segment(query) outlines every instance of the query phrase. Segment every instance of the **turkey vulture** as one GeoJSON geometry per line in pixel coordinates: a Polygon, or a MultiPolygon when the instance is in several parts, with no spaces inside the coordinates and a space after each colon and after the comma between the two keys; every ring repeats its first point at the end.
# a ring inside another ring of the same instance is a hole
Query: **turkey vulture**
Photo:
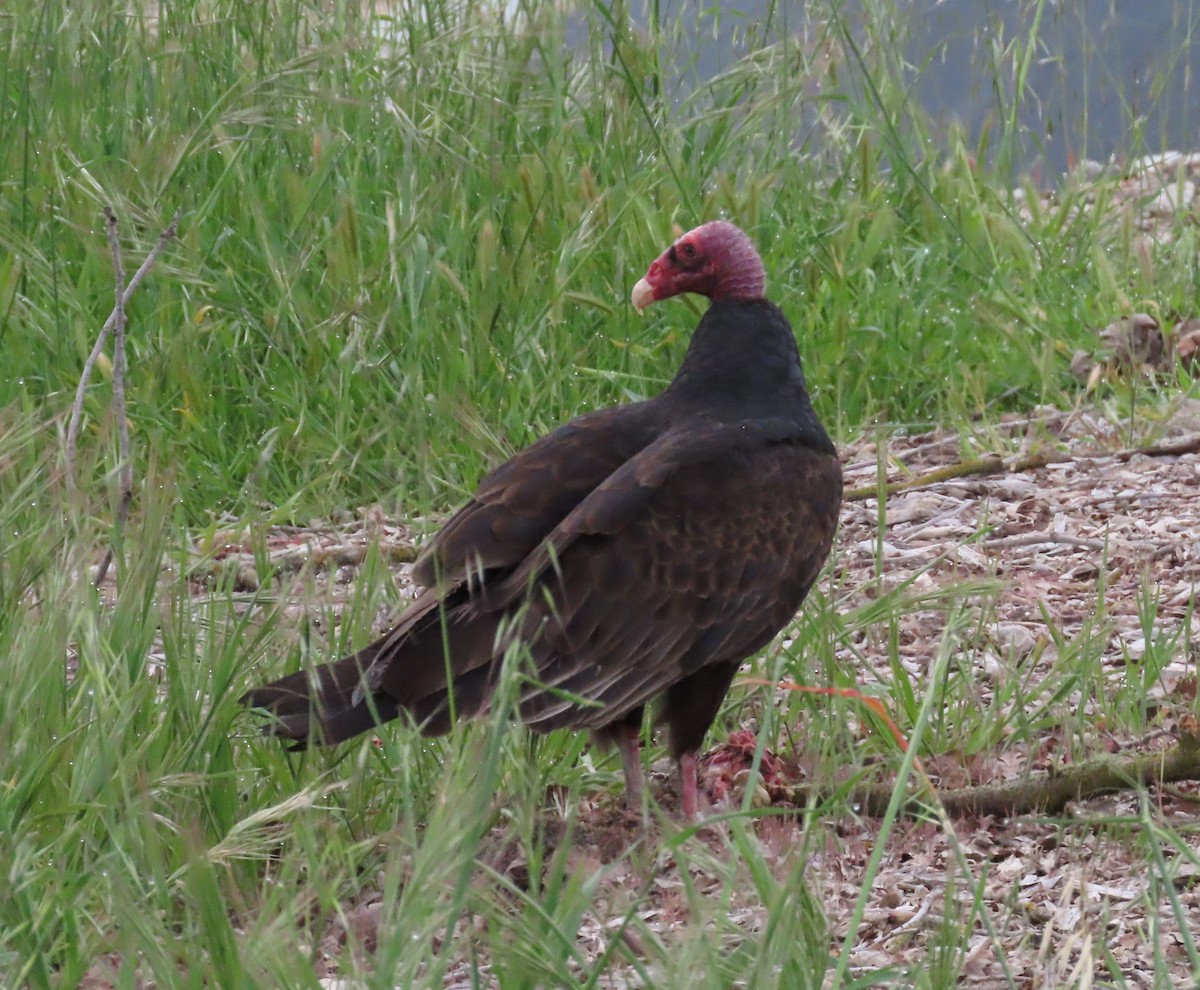
{"type": "Polygon", "coordinates": [[[543,437],[486,476],[469,502],[451,517],[413,566],[412,577],[424,590],[387,635],[349,657],[254,688],[240,700],[273,716],[268,732],[305,745],[337,743],[405,713],[426,736],[446,733],[455,719],[488,711],[507,649],[519,640],[531,675],[520,685],[516,713],[532,730],[587,729],[621,751],[628,802],[641,806],[642,773],[638,743],[645,705],[657,699],[680,770],[683,813],[693,818],[697,811],[696,754],[742,661],[765,645],[793,618],[829,552],[841,501],[842,475],[835,448],[811,407],[793,333],[781,310],[764,298],[764,267],[750,239],[731,223],[716,220],[682,235],[653,264],[631,293],[635,308],[688,291],[711,299],[674,381],[654,399],[582,415],[543,437]]]}

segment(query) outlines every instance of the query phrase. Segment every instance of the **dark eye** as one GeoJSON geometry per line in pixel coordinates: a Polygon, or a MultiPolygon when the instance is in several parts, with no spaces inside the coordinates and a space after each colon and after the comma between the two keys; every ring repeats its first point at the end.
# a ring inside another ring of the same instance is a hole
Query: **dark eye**
{"type": "Polygon", "coordinates": [[[686,241],[680,246],[680,252],[685,259],[693,259],[696,255],[696,249],[693,243],[686,241]]]}

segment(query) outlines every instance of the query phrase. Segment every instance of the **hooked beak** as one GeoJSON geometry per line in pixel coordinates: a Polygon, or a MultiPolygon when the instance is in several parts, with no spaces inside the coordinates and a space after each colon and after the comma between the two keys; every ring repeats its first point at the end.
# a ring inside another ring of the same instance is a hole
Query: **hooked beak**
{"type": "Polygon", "coordinates": [[[645,277],[637,282],[632,291],[631,296],[631,300],[634,307],[640,316],[649,305],[655,301],[654,289],[650,283],[645,277]]]}

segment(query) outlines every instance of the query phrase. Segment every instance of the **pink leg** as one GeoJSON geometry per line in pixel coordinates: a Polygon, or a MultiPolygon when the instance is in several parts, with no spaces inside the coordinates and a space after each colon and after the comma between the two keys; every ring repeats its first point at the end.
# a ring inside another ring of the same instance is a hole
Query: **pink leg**
{"type": "Polygon", "coordinates": [[[683,816],[687,819],[694,819],[698,817],[697,759],[696,754],[692,752],[685,752],[679,756],[678,761],[681,779],[681,799],[683,816]]]}
{"type": "Polygon", "coordinates": [[[640,753],[640,728],[633,726],[623,726],[617,737],[617,746],[621,757],[626,785],[626,801],[629,808],[640,812],[642,807],[643,781],[643,774],[640,753]]]}

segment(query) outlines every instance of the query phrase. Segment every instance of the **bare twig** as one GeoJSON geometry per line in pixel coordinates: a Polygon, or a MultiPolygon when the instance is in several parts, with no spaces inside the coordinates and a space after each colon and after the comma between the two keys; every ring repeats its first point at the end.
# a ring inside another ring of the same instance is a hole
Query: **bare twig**
{"type": "MultiPolygon", "coordinates": [[[[77,390],[69,422],[65,450],[66,481],[70,495],[73,499],[77,490],[75,475],[75,459],[78,435],[81,423],[84,397],[95,364],[117,320],[117,311],[115,307],[102,328],[92,351],[86,359],[77,390]]],[[[122,309],[127,305],[133,293],[155,263],[169,241],[176,236],[181,213],[177,212],[155,246],[121,293],[119,303],[122,309]]]]}
{"type": "MultiPolygon", "coordinates": [[[[95,364],[110,334],[114,334],[113,398],[118,427],[121,499],[117,512],[116,529],[119,534],[131,508],[133,479],[125,395],[125,347],[126,307],[133,293],[153,266],[169,241],[176,237],[180,213],[176,214],[127,285],[117,230],[117,218],[110,206],[104,209],[108,240],[114,263],[115,279],[115,306],[99,333],[96,342],[85,363],[77,389],[68,426],[64,453],[66,480],[69,498],[73,501],[77,498],[76,455],[85,394],[95,364]]],[[[97,572],[96,585],[102,582],[111,563],[113,552],[111,546],[97,572]]]]}
{"type": "MultiPolygon", "coordinates": [[[[126,318],[124,294],[125,278],[122,254],[117,229],[117,217],[110,206],[104,206],[110,251],[113,259],[115,286],[115,303],[113,314],[114,357],[113,364],[113,401],[118,433],[119,478],[121,497],[116,516],[115,529],[116,538],[120,539],[132,500],[132,472],[125,390],[125,336],[126,318]]],[[[114,555],[114,548],[111,543],[96,573],[95,584],[98,588],[106,575],[114,555]]]]}

